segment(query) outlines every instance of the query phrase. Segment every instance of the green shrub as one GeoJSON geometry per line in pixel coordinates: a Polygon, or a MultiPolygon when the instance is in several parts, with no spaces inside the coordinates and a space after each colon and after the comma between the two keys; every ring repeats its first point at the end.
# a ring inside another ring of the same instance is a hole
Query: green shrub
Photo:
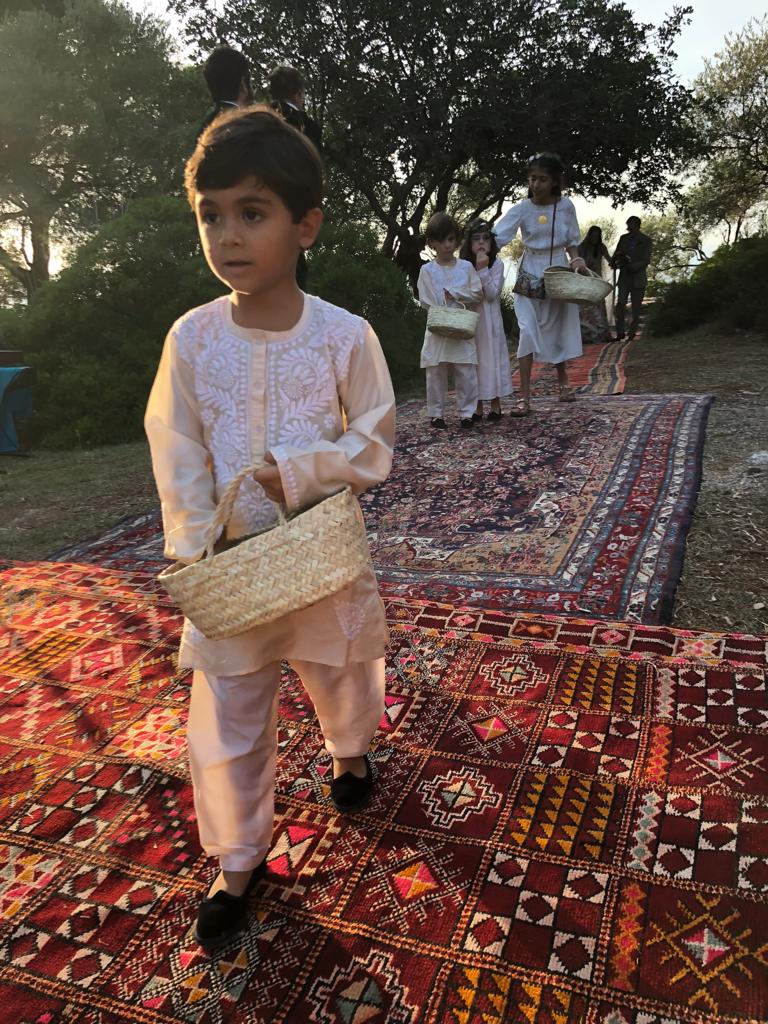
{"type": "Polygon", "coordinates": [[[208,301],[222,292],[222,285],[211,275],[200,254],[194,220],[186,203],[179,198],[155,198],[135,201],[123,216],[107,224],[78,251],[71,265],[39,291],[27,310],[17,309],[3,318],[4,345],[20,349],[37,372],[36,411],[30,430],[33,442],[50,447],[71,447],[118,443],[142,437],[143,413],[167,329],[188,308],[208,301]]]}
{"type": "Polygon", "coordinates": [[[388,259],[379,253],[376,235],[368,225],[349,223],[341,226],[325,224],[315,248],[310,252],[308,287],[309,291],[368,320],[376,332],[382,345],[396,389],[408,389],[418,382],[420,377],[419,358],[426,322],[426,312],[417,304],[402,272],[388,259]]]}
{"type": "Polygon", "coordinates": [[[762,236],[741,240],[733,245],[720,247],[708,261],[697,267],[688,279],[661,286],[657,300],[649,309],[647,325],[653,335],[668,335],[707,323],[723,327],[768,332],[768,289],[759,283],[768,281],[768,237],[762,236]]]}

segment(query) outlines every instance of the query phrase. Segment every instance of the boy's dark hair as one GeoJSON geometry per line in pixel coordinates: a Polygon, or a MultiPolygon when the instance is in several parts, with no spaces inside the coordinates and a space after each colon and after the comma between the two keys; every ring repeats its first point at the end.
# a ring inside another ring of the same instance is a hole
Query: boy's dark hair
{"type": "Polygon", "coordinates": [[[203,74],[213,101],[227,100],[233,102],[238,98],[243,78],[250,83],[250,68],[246,57],[240,52],[225,44],[215,48],[207,59],[203,67],[203,74]]]}
{"type": "Polygon", "coordinates": [[[482,219],[478,219],[473,221],[469,224],[465,235],[465,239],[460,251],[460,258],[471,262],[474,267],[477,259],[472,250],[471,245],[472,235],[479,233],[489,233],[491,237],[489,256],[489,267],[493,266],[499,251],[497,240],[492,228],[488,222],[482,219]]]}
{"type": "MultiPolygon", "coordinates": [[[[552,194],[559,197],[562,193],[562,188],[564,172],[564,167],[558,155],[550,152],[540,152],[529,157],[527,167],[528,173],[534,167],[539,167],[553,178],[552,194]]],[[[529,188],[528,197],[532,198],[532,192],[529,188]]]]}
{"type": "Polygon", "coordinates": [[[635,215],[633,215],[628,218],[626,222],[627,226],[634,221],[640,227],[642,223],[641,218],[635,215]]]}
{"type": "Polygon", "coordinates": [[[463,233],[461,228],[457,221],[444,211],[438,211],[431,216],[426,227],[426,241],[445,241],[450,235],[454,235],[458,246],[461,242],[463,233]]]}
{"type": "Polygon", "coordinates": [[[189,202],[194,209],[194,195],[207,189],[223,189],[232,187],[251,177],[278,195],[291,212],[295,223],[299,222],[309,209],[321,206],[323,185],[322,164],[316,148],[308,139],[268,107],[261,106],[223,113],[201,135],[185,169],[185,185],[189,202]]]}
{"type": "Polygon", "coordinates": [[[305,86],[304,78],[298,70],[288,65],[278,65],[269,73],[269,90],[273,100],[291,100],[300,92],[304,90],[305,86]]]}

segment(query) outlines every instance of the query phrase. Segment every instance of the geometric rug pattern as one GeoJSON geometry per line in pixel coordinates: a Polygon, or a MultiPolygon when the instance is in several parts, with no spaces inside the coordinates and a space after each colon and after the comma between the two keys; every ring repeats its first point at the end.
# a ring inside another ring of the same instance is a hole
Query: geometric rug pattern
{"type": "MultiPolygon", "coordinates": [[[[392,474],[386,482],[361,497],[378,577],[385,595],[532,612],[557,612],[651,623],[668,621],[681,568],[687,530],[698,493],[704,432],[710,400],[707,396],[639,396],[585,397],[570,405],[547,398],[536,400],[532,417],[482,424],[472,431],[429,429],[421,400],[398,407],[397,444],[392,474]]],[[[119,525],[101,537],[57,553],[59,559],[154,572],[164,565],[158,513],[150,513],[119,525]]]]}
{"type": "MultiPolygon", "coordinates": [[[[569,360],[567,365],[569,384],[582,395],[607,395],[623,393],[626,384],[625,365],[627,354],[634,341],[625,340],[608,344],[598,343],[585,345],[582,356],[569,360]]],[[[534,362],[532,366],[531,379],[532,392],[534,397],[544,394],[556,395],[558,391],[557,375],[553,364],[534,362]]],[[[516,392],[520,390],[520,375],[517,369],[513,376],[513,385],[516,392]]]]}
{"type": "Polygon", "coordinates": [[[281,688],[276,828],[266,876],[255,891],[248,932],[211,958],[204,955],[189,933],[198,900],[215,869],[200,853],[183,747],[189,677],[175,666],[179,618],[151,577],[96,567],[38,563],[3,567],[0,656],[0,1003],[7,1024],[157,1024],[230,1022],[419,1024],[757,1022],[768,1015],[768,715],[766,638],[483,609],[471,611],[424,600],[391,598],[386,711],[372,750],[378,784],[372,804],[360,814],[342,818],[327,801],[329,769],[309,699],[288,669],[281,688]]]}

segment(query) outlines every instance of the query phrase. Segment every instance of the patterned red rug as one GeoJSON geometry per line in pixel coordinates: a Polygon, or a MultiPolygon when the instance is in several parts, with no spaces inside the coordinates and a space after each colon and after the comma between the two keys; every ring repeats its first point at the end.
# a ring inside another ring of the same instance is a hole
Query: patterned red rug
{"type": "MultiPolygon", "coordinates": [[[[633,341],[625,340],[620,342],[585,344],[582,357],[568,361],[568,372],[570,385],[585,395],[610,395],[623,393],[626,385],[625,364],[626,358],[633,341]]],[[[542,394],[555,395],[558,390],[557,377],[555,367],[548,364],[534,362],[532,369],[531,383],[534,396],[542,394]]],[[[520,386],[519,370],[513,373],[513,385],[517,391],[520,386]]]]}
{"type": "MultiPolygon", "coordinates": [[[[681,568],[686,535],[698,492],[705,425],[710,399],[705,396],[587,398],[569,406],[546,398],[536,404],[536,416],[483,425],[471,432],[429,430],[421,402],[409,402],[399,408],[397,449],[392,477],[362,499],[379,579],[387,594],[517,610],[572,613],[653,623],[668,621],[681,568]]],[[[156,572],[163,564],[159,513],[125,521],[100,538],[58,553],[60,559],[156,572]]]]}
{"type": "Polygon", "coordinates": [[[392,601],[387,710],[375,743],[377,794],[369,810],[346,820],[332,811],[326,797],[328,767],[307,699],[293,676],[285,677],[281,705],[278,818],[267,878],[257,889],[249,933],[211,961],[188,935],[197,901],[214,868],[200,857],[184,760],[187,681],[173,664],[178,621],[149,578],[74,566],[10,565],[2,572],[4,629],[0,635],[0,952],[0,997],[6,1024],[212,1024],[216,1022],[370,1024],[642,1024],[765,1021],[768,1010],[768,818],[766,638],[456,609],[424,602],[392,601]]]}

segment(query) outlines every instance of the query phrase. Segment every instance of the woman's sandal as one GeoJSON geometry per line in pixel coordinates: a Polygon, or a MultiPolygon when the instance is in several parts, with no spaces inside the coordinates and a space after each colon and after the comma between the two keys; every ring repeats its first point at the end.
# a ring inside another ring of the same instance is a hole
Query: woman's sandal
{"type": "Polygon", "coordinates": [[[560,386],[559,402],[576,402],[576,397],[573,389],[568,386],[560,386]]]}
{"type": "Polygon", "coordinates": [[[529,399],[520,398],[509,411],[509,415],[515,417],[523,417],[529,415],[531,411],[529,399]]]}

